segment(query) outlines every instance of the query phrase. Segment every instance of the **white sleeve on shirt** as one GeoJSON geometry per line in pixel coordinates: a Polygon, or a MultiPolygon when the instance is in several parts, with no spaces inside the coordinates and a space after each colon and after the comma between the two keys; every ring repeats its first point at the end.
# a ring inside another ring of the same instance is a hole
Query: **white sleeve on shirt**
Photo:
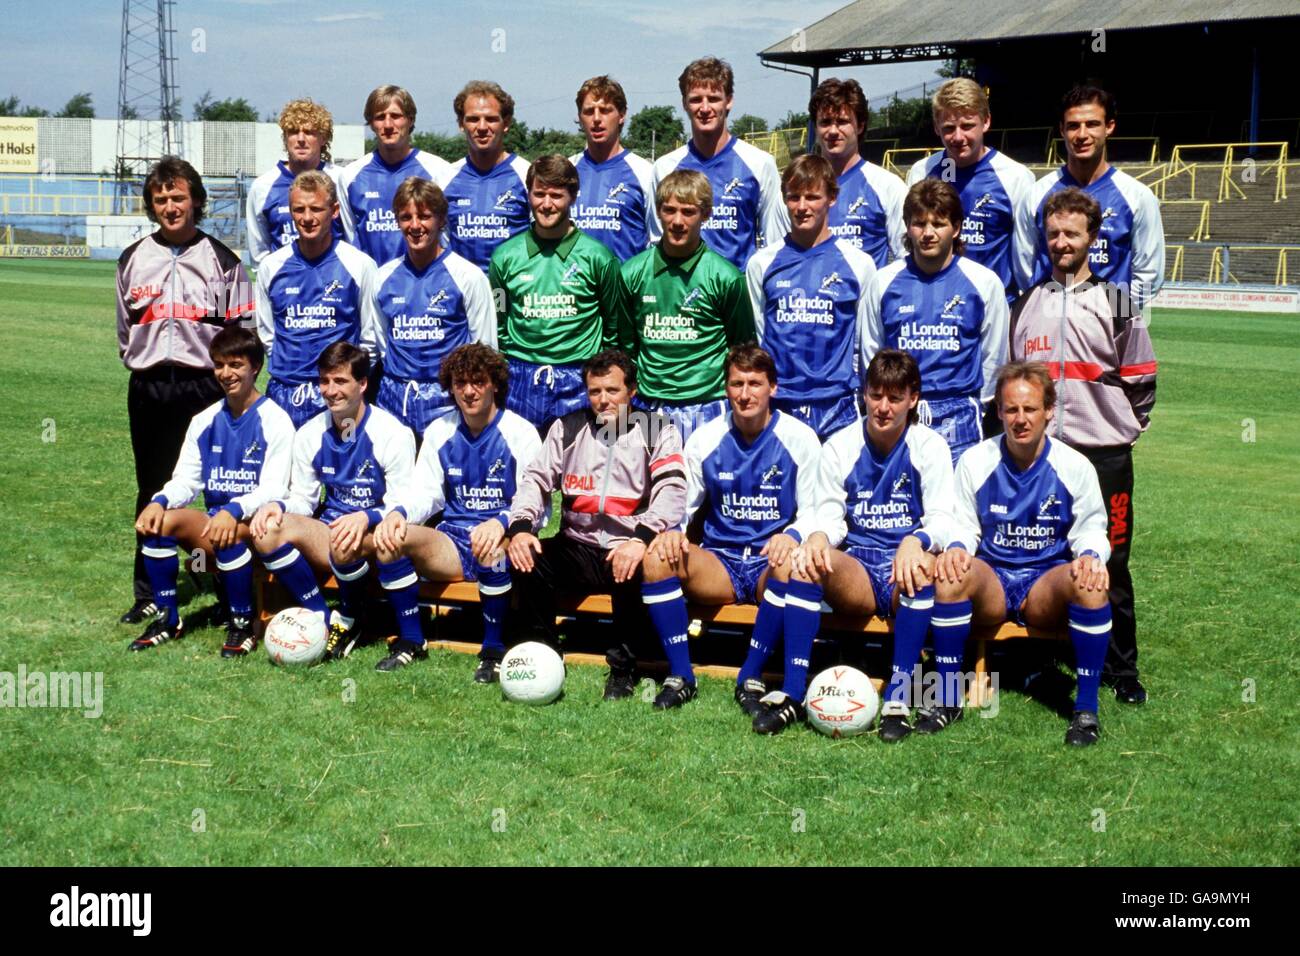
{"type": "Polygon", "coordinates": [[[225,404],[223,399],[194,416],[187,428],[182,447],[171,478],[155,497],[162,496],[165,500],[164,507],[168,509],[184,508],[196,499],[205,488],[199,439],[203,431],[210,427],[215,417],[225,404]]]}
{"type": "Polygon", "coordinates": [[[288,491],[281,503],[285,513],[312,516],[320,504],[322,486],[314,465],[314,458],[319,453],[325,429],[329,427],[330,416],[328,412],[323,412],[302,425],[295,435],[293,445],[293,458],[288,491]]]}
{"type": "Polygon", "coordinates": [[[457,410],[452,410],[432,421],[426,430],[411,479],[404,491],[404,506],[408,523],[422,524],[445,507],[444,475],[439,454],[440,449],[454,434],[461,417],[457,410]]]}
{"type": "Polygon", "coordinates": [[[1108,532],[1108,519],[1095,468],[1089,460],[1080,453],[1062,443],[1052,441],[1048,453],[1049,461],[1073,499],[1074,520],[1068,532],[1068,538],[1073,555],[1076,559],[1086,550],[1097,554],[1103,563],[1108,562],[1111,554],[1108,532]]]}
{"type": "Polygon", "coordinates": [[[250,186],[246,204],[246,225],[248,237],[248,250],[254,265],[258,265],[265,257],[276,248],[262,213],[262,208],[269,192],[270,186],[279,175],[278,165],[270,171],[257,177],[250,186]]]}
{"type": "Polygon", "coordinates": [[[292,465],[292,455],[295,432],[291,419],[285,411],[268,399],[258,406],[257,413],[260,417],[266,448],[257,488],[232,500],[241,509],[242,517],[250,517],[265,504],[271,501],[280,499],[287,493],[292,465]]]}
{"type": "Polygon", "coordinates": [[[921,520],[922,529],[930,539],[930,552],[938,554],[945,550],[951,539],[955,498],[955,481],[950,449],[943,437],[931,429],[918,424],[909,427],[907,435],[912,461],[920,473],[923,514],[921,520]]]}
{"type": "Polygon", "coordinates": [[[498,344],[497,333],[497,318],[489,281],[484,272],[468,260],[453,252],[446,257],[445,266],[461,292],[467,319],[470,341],[484,344],[496,350],[498,344]]]}

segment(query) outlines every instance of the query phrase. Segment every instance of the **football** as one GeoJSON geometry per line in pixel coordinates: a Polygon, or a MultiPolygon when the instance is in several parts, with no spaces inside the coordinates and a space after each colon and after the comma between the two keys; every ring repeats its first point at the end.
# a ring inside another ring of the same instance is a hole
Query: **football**
{"type": "Polygon", "coordinates": [[[301,607],[293,607],[280,612],[268,623],[264,640],[265,649],[272,663],[282,665],[310,665],[320,661],[326,648],[327,632],[324,620],[320,614],[301,607]]]}
{"type": "Polygon", "coordinates": [[[525,642],[510,649],[503,659],[500,674],[500,685],[505,698],[514,702],[532,705],[545,705],[555,700],[562,692],[565,676],[565,666],[558,653],[546,644],[539,642],[525,642]]]}
{"type": "Polygon", "coordinates": [[[836,738],[856,736],[870,729],[879,709],[879,696],[869,677],[858,669],[847,666],[836,666],[823,671],[810,680],[806,701],[807,721],[821,733],[836,738]]]}

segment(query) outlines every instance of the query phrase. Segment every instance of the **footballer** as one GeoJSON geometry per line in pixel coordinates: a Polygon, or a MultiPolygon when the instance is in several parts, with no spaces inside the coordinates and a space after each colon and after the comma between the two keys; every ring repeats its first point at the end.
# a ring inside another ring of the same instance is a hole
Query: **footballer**
{"type": "MultiPolygon", "coordinates": [[[[485,631],[474,682],[497,682],[504,652],[503,629],[510,602],[511,577],[501,549],[513,500],[525,470],[540,450],[541,441],[533,426],[503,406],[508,389],[508,365],[503,357],[485,344],[472,343],[460,345],[441,362],[439,374],[444,391],[454,396],[456,408],[435,419],[427,430],[406,495],[406,510],[392,510],[374,533],[381,581],[409,582],[418,576],[432,581],[477,581],[485,631]],[[435,527],[423,525],[436,514],[442,515],[435,527]]],[[[399,614],[403,639],[416,644],[420,639],[418,618],[399,614]]]]}
{"type": "Polygon", "coordinates": [[[440,365],[459,346],[476,341],[494,349],[497,341],[496,318],[487,277],[472,263],[440,244],[449,204],[438,185],[414,176],[400,185],[394,197],[393,211],[406,246],[404,255],[379,267],[373,289],[372,311],[376,321],[376,350],[385,367],[375,403],[394,415],[420,437],[431,422],[455,403],[440,382],[440,365]]]}
{"type": "Polygon", "coordinates": [[[253,569],[248,520],[266,502],[283,496],[288,485],[294,428],[286,413],[260,393],[254,383],[263,366],[264,349],[254,334],[236,325],[219,331],[208,347],[215,379],[224,393],[223,399],[196,415],[190,424],[173,476],[138,515],[135,528],[145,538],[141,551],[159,615],[129,647],[137,652],[183,637],[184,627],[177,605],[178,545],[189,552],[200,550],[215,560],[229,614],[226,639],[220,655],[226,658],[244,656],[257,647],[253,627],[253,569]],[[205,512],[186,507],[202,493],[205,512]]]}
{"type": "Polygon", "coordinates": [[[729,349],[754,338],[753,316],[743,276],[735,266],[705,245],[700,234],[711,209],[711,188],[707,178],[698,171],[679,169],[659,182],[655,203],[664,230],[660,241],[624,264],[620,272],[619,345],[637,365],[639,404],[665,416],[675,424],[685,442],[699,425],[726,412],[724,360],[729,349]]]}
{"type": "Polygon", "coordinates": [[[838,193],[838,182],[830,163],[818,155],[805,155],[793,160],[781,177],[782,196],[790,218],[790,232],[782,241],[764,248],[751,259],[745,271],[759,344],[775,358],[781,389],[772,404],[808,425],[821,439],[858,420],[857,393],[861,387],[856,355],[862,344],[866,292],[877,270],[871,257],[849,241],[833,237],[828,221],[838,193]]]}
{"type": "MultiPolygon", "coordinates": [[[[710,421],[692,435],[685,448],[688,488],[686,511],[681,524],[659,534],[647,549],[643,566],[642,598],[668,657],[669,675],[653,705],[661,709],[676,708],[696,697],[696,682],[689,658],[687,597],[698,603],[722,605],[740,603],[759,605],[749,652],[737,680],[735,699],[756,722],[783,718],[789,701],[778,697],[765,699],[760,670],[781,627],[791,553],[802,541],[816,509],[815,489],[820,442],[809,426],[771,406],[777,387],[777,367],[771,355],[752,343],[732,349],[725,360],[726,391],[731,413],[710,421]],[[685,530],[697,519],[702,530],[699,544],[689,543],[685,530]]],[[[787,688],[793,688],[800,676],[794,670],[786,672],[787,688]]],[[[807,659],[795,663],[806,673],[807,659]]]]}
{"type": "Polygon", "coordinates": [[[704,173],[711,183],[713,199],[712,213],[704,226],[706,243],[742,270],[759,246],[778,244],[790,226],[780,195],[778,170],[772,155],[729,134],[726,121],[733,105],[734,73],[726,62],[709,56],[695,61],[687,66],[678,79],[683,108],[692,127],[689,143],[660,157],[654,164],[652,192],[657,192],[659,182],[676,169],[692,169],[704,173]]]}
{"type": "MultiPolygon", "coordinates": [[[[345,658],[358,643],[370,561],[374,553],[373,530],[393,509],[404,508],[402,496],[411,483],[414,460],[414,439],[409,429],[384,410],[367,404],[364,397],[370,366],[368,353],[344,341],[328,345],[317,361],[320,391],[328,409],[299,428],[294,440],[292,470],[287,495],[262,506],[249,523],[255,546],[262,560],[303,607],[320,614],[328,623],[326,659],[345,658]],[[320,590],[318,576],[332,571],[340,590],[340,607],[331,613],[320,590]]],[[[418,615],[417,582],[400,575],[401,567],[379,577],[398,615],[402,635],[409,634],[409,619],[418,615]]],[[[398,639],[376,670],[396,670],[425,655],[423,640],[398,639]]]]}
{"type": "Polygon", "coordinates": [[[936,430],[948,444],[955,462],[961,452],[981,441],[984,404],[992,400],[994,374],[1007,355],[1008,309],[1002,282],[992,271],[965,257],[964,246],[958,232],[963,218],[961,202],[954,187],[938,179],[924,178],[911,187],[904,202],[908,255],[879,270],[864,296],[865,322],[863,328],[861,361],[864,368],[878,349],[888,347],[910,352],[918,361],[927,396],[919,403],[920,421],[936,430]]]}
{"type": "Polygon", "coordinates": [[[936,664],[945,700],[925,718],[934,733],[962,716],[959,681],[965,645],[973,626],[992,627],[1008,619],[1032,627],[1054,630],[1066,622],[1076,658],[1077,693],[1065,743],[1075,746],[1088,746],[1099,740],[1098,693],[1111,630],[1106,563],[1110,555],[1105,511],[1095,470],[1086,457],[1048,436],[1057,407],[1056,386],[1042,363],[1007,363],[996,375],[996,394],[1005,432],[966,451],[958,463],[952,540],[935,565],[936,596],[931,619],[936,664]]]}
{"type": "Polygon", "coordinates": [[[338,200],[333,180],[320,171],[308,171],[295,178],[288,197],[299,237],[266,257],[256,274],[256,328],[269,357],[268,396],[289,414],[297,428],[325,410],[326,403],[317,386],[316,359],[331,342],[364,343],[368,352],[374,352],[377,320],[374,311],[375,264],[365,255],[333,234],[331,225],[337,215],[338,200]]]}

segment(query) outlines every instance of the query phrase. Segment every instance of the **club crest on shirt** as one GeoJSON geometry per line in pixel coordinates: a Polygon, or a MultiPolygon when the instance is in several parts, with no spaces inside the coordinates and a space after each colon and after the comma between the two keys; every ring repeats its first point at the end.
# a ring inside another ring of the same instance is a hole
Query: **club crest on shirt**
{"type": "Polygon", "coordinates": [[[972,212],[980,208],[993,200],[992,194],[987,192],[976,200],[972,207],[972,212]]]}
{"type": "Polygon", "coordinates": [[[684,309],[691,305],[692,303],[702,295],[702,291],[698,288],[694,288],[688,291],[681,304],[681,308],[684,309]]]}
{"type": "Polygon", "coordinates": [[[1053,493],[1049,493],[1039,504],[1038,513],[1039,518],[1056,517],[1051,513],[1052,509],[1061,505],[1060,499],[1053,493]]]}
{"type": "Polygon", "coordinates": [[[739,189],[742,185],[740,178],[733,178],[728,182],[724,188],[723,193],[724,196],[728,196],[732,194],[734,190],[739,189]]]}
{"type": "Polygon", "coordinates": [[[247,463],[251,462],[256,463],[257,459],[255,457],[258,453],[262,451],[263,447],[259,439],[254,438],[250,444],[244,449],[243,456],[243,461],[247,463]]]}
{"type": "Polygon", "coordinates": [[[946,301],[942,309],[942,313],[948,313],[960,305],[964,304],[964,299],[960,294],[956,294],[946,301]]]}
{"type": "Polygon", "coordinates": [[[607,200],[611,200],[625,192],[627,188],[627,183],[620,182],[613,187],[609,192],[607,196],[607,200]]]}
{"type": "Polygon", "coordinates": [[[503,481],[504,477],[505,463],[503,458],[498,457],[488,469],[485,480],[490,481],[503,481]]]}
{"type": "Polygon", "coordinates": [[[867,205],[867,199],[863,196],[859,196],[848,208],[845,213],[845,217],[852,216],[858,209],[867,205]]]}
{"type": "Polygon", "coordinates": [[[361,464],[356,474],[356,480],[359,481],[370,476],[373,472],[373,467],[374,463],[373,459],[368,459],[361,464]]]}
{"type": "Polygon", "coordinates": [[[818,292],[830,291],[831,287],[842,282],[842,278],[838,274],[838,272],[833,272],[822,279],[818,292]]]}
{"type": "Polygon", "coordinates": [[[1114,218],[1118,213],[1111,207],[1106,207],[1102,213],[1102,219],[1103,221],[1110,218],[1114,218]]]}
{"type": "Polygon", "coordinates": [[[513,188],[508,189],[497,197],[495,204],[495,209],[503,209],[506,203],[508,203],[516,199],[513,188]]]}
{"type": "Polygon", "coordinates": [[[783,472],[779,465],[773,463],[762,475],[760,479],[760,488],[767,490],[779,489],[782,486],[780,480],[783,476],[783,472]]]}
{"type": "Polygon", "coordinates": [[[906,496],[907,489],[910,487],[911,481],[910,474],[906,472],[902,472],[894,482],[891,491],[892,496],[906,496]]]}
{"type": "Polygon", "coordinates": [[[562,276],[561,282],[568,282],[579,274],[580,264],[575,262],[567,266],[562,276]]]}
{"type": "Polygon", "coordinates": [[[441,289],[432,295],[425,311],[437,308],[443,302],[447,300],[449,296],[445,289],[441,289]]]}
{"type": "Polygon", "coordinates": [[[342,289],[343,285],[341,281],[337,280],[332,280],[326,287],[322,294],[322,299],[326,300],[335,292],[342,289]]]}

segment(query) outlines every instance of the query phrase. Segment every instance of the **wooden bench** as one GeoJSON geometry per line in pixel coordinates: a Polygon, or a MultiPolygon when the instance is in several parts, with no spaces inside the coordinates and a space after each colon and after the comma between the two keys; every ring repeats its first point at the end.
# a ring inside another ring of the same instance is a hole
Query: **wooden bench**
{"type": "MultiPolygon", "coordinates": [[[[987,652],[989,642],[1026,638],[1047,639],[1069,639],[1066,633],[1027,627],[1007,622],[992,631],[973,632],[975,679],[967,694],[972,706],[983,707],[990,699],[990,684],[987,674],[987,652]]],[[[479,603],[478,584],[471,582],[420,582],[420,601],[433,607],[475,605],[479,603]]],[[[711,624],[752,627],[757,613],[756,605],[692,605],[688,607],[692,618],[711,624]]],[[[866,617],[828,613],[823,613],[822,628],[854,634],[885,635],[892,633],[892,622],[875,616],[866,617]]],[[[274,576],[266,574],[259,581],[259,636],[275,613],[291,604],[291,598],[275,581],[274,576]]],[[[581,597],[563,595],[556,606],[565,616],[588,615],[608,617],[612,615],[612,602],[609,594],[592,594],[581,597]]],[[[443,640],[426,642],[427,647],[443,648],[463,653],[477,654],[480,648],[477,643],[443,640]]],[[[739,668],[720,665],[695,666],[696,671],[711,676],[735,679],[739,668]]],[[[605,666],[603,654],[565,653],[566,662],[605,666]]],[[[337,588],[336,582],[331,578],[322,586],[322,590],[337,588]]]]}

